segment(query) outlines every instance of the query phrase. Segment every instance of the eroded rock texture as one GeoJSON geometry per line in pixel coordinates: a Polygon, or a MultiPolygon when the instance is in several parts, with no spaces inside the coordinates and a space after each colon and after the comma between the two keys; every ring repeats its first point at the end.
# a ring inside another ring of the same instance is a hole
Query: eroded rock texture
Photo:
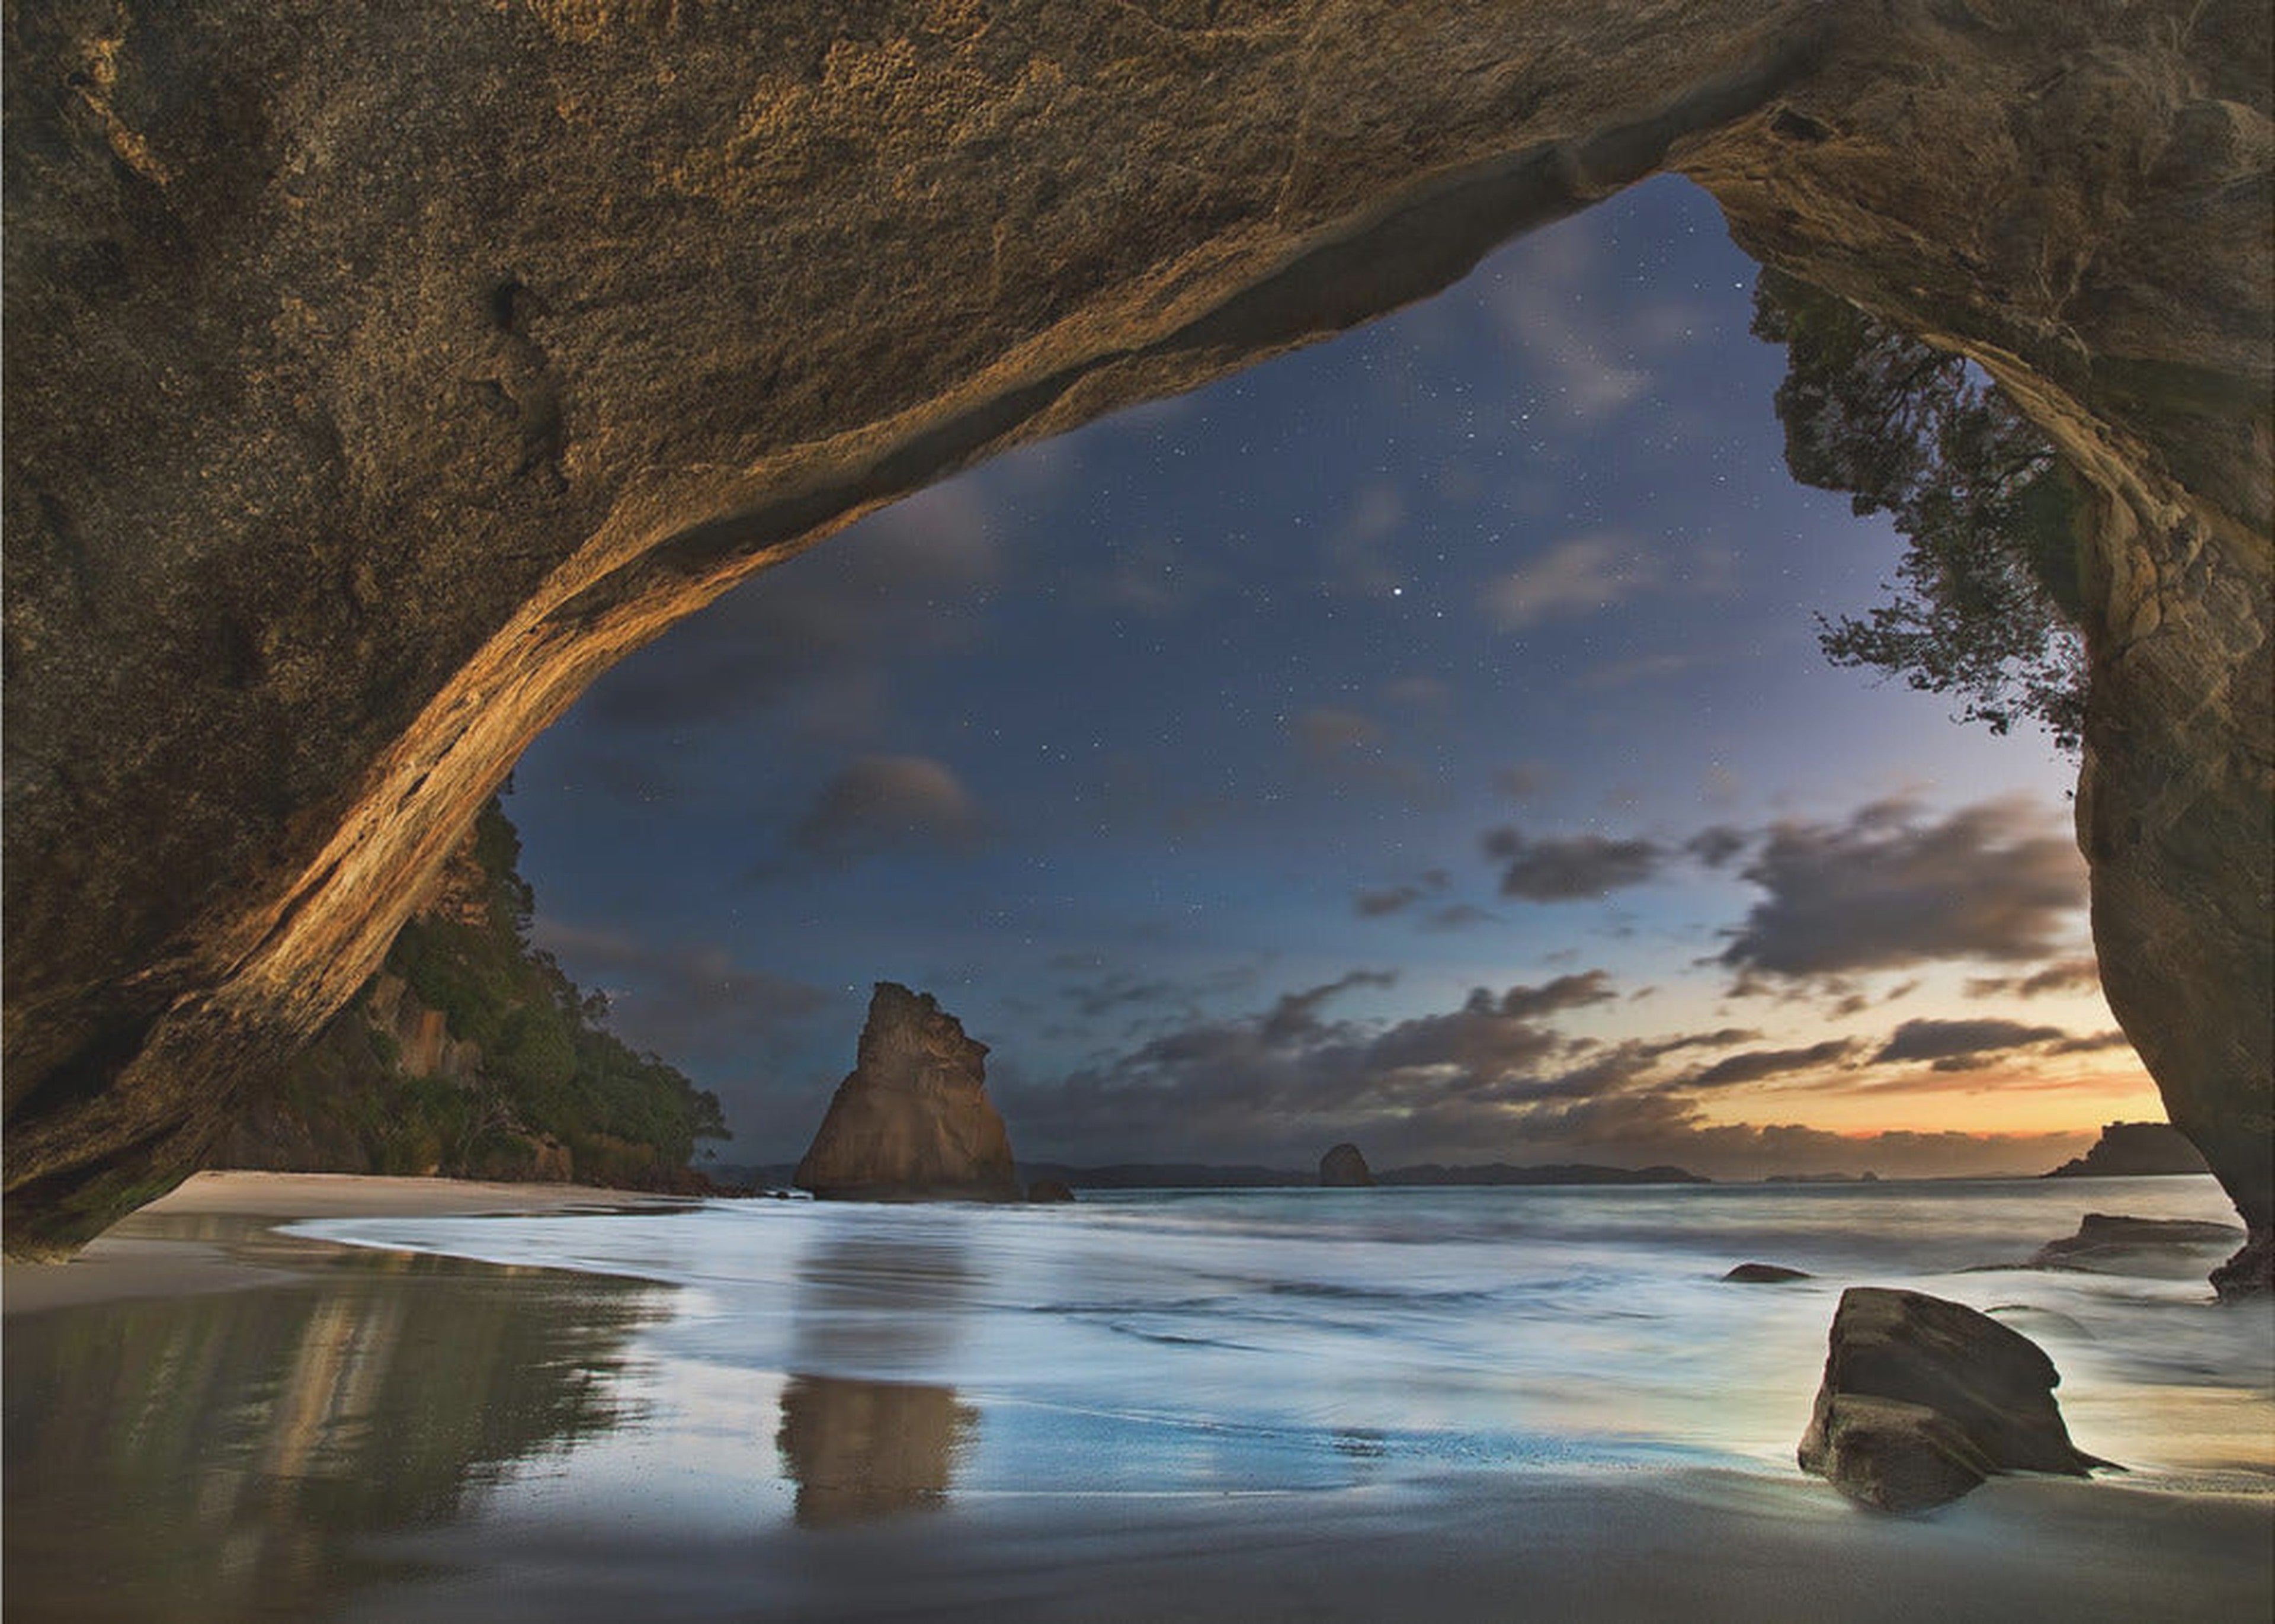
{"type": "Polygon", "coordinates": [[[958,1020],[942,1011],[930,994],[918,994],[894,982],[878,982],[858,1044],[856,1069],[843,1080],[792,1182],[824,1199],[1017,1201],[1021,1197],[1005,1124],[984,1090],[986,1045],[966,1037],[958,1020]]]}
{"type": "Polygon", "coordinates": [[[353,994],[491,787],[596,672],[723,590],[872,508],[989,452],[1205,380],[1439,289],[1500,239],[1671,166],[1708,185],[1751,251],[1983,362],[2056,435],[2095,487],[2095,691],[2080,813],[2107,990],[2167,1098],[2264,1242],[2271,1225],[2268,19],[2264,0],[1630,0],[861,4],[744,8],[687,0],[534,0],[352,7],[307,0],[20,0],[6,11],[6,1243],[17,1252],[67,1246],[193,1166],[252,1075],[353,994]]]}
{"type": "Polygon", "coordinates": [[[1969,1307],[1924,1294],[1875,1288],[1851,1288],[1842,1293],[1828,1337],[1828,1356],[1810,1423],[1797,1450],[1798,1464],[1861,1503],[1886,1512],[1918,1512],[1961,1497],[1995,1474],[2026,1471],[2081,1476],[2108,1464],[2074,1447],[2052,1394],[2060,1379],[2050,1359],[2031,1340],[1969,1307]]]}

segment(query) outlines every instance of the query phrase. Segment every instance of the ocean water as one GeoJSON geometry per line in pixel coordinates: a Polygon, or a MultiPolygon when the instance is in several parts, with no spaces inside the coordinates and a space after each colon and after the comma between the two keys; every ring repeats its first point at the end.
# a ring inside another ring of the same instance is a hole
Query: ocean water
{"type": "Polygon", "coordinates": [[[1393,1618],[1910,1617],[1915,1583],[1936,1589],[1944,1617],[2105,1619],[2264,1616],[2275,1588],[2275,1311],[2215,1306],[2203,1278],[2227,1246],[2175,1247],[2093,1275],[2007,1268],[2095,1211],[2219,1221],[2229,1212],[2211,1179],[1822,1186],[1128,1192],[1055,1207],[869,1206],[767,1201],[560,1217],[325,1220],[273,1233],[249,1220],[140,1214],[125,1227],[263,1264],[261,1287],[12,1314],[6,1319],[4,1610],[9,1620],[482,1620],[1393,1618]],[[2132,1469],[2116,1485],[2001,1486],[1924,1522],[1856,1514],[1793,1466],[1843,1285],[1911,1285],[1995,1312],[2049,1350],[2079,1446],[2132,1469]],[[1773,1288],[1721,1282],[1740,1261],[1786,1264],[1818,1278],[1773,1288]]]}
{"type": "Polygon", "coordinates": [[[2211,1220],[2233,1216],[2211,1179],[1858,1185],[1094,1193],[1070,1207],[875,1206],[763,1201],[605,1217],[357,1220],[305,1225],[307,1235],[506,1264],[561,1267],[670,1286],[614,1366],[615,1424],[521,1493],[531,1514],[625,1503],[625,1484],[645,1484],[629,1515],[669,1521],[778,1516],[809,1524],[891,1514],[955,1498],[1064,1494],[1151,1497],[1353,1488],[1416,1475],[1690,1465],[1788,1474],[1817,1385],[1837,1293],[1851,1282],[1911,1286],[1991,1311],[2044,1345],[2064,1376],[2060,1398],[2080,1446],[2129,1467],[2135,1485],[2256,1492],[2275,1488],[2275,1318],[2212,1303],[2203,1277],[2229,1248],[2213,1243],[2134,1258],[2122,1275],[2007,1269],[2096,1210],[2211,1220]],[[1786,1264],[1817,1278],[1778,1287],[1727,1284],[1719,1276],[1746,1260],[1786,1264]]]}

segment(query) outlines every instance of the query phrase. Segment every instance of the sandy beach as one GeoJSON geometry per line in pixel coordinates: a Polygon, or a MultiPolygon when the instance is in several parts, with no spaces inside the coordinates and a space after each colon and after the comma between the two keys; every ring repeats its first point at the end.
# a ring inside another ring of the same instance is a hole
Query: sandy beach
{"type": "Polygon", "coordinates": [[[1147,1492],[1013,1483],[971,1468],[970,1398],[889,1382],[792,1376],[789,1386],[676,1351],[662,1332],[707,1323],[679,1289],[617,1277],[352,1248],[276,1232],[283,1220],[677,1211],[690,1204],[578,1188],[324,1176],[204,1175],[65,1265],[7,1268],[7,1610],[10,1619],[828,1620],[1957,1619],[2248,1619],[2275,1607],[2275,1496],[2011,1477],[1923,1518],[1874,1516],[1803,1476],[1682,1464],[1575,1469],[1547,1462],[1314,1488],[1147,1492]]]}
{"type": "Polygon", "coordinates": [[[557,1183],[510,1183],[436,1178],[231,1171],[200,1173],[107,1232],[66,1262],[0,1265],[0,1311],[9,1315],[96,1303],[277,1285],[339,1250],[324,1243],[280,1235],[275,1226],[295,1220],[352,1217],[557,1213],[686,1206],[687,1199],[557,1183]]]}

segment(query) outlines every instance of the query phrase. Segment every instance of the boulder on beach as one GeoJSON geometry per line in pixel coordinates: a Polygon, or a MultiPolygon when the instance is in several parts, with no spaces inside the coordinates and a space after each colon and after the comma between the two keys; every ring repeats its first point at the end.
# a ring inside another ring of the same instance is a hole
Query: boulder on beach
{"type": "Polygon", "coordinates": [[[1039,1204],[1052,1204],[1070,1203],[1076,1199],[1073,1190],[1063,1181],[1051,1178],[1035,1180],[1029,1185],[1026,1197],[1027,1202],[1039,1204]]]}
{"type": "Polygon", "coordinates": [[[1323,1188],[1372,1188],[1377,1182],[1362,1153],[1355,1144],[1346,1142],[1334,1145],[1322,1157],[1319,1166],[1319,1183],[1323,1188]]]}
{"type": "Polygon", "coordinates": [[[1814,1277],[1806,1272],[1785,1266],[1749,1261],[1734,1267],[1720,1278],[1725,1283],[1750,1283],[1758,1284],[1779,1283],[1808,1280],[1814,1277]]]}
{"type": "Polygon", "coordinates": [[[1842,1294],[1830,1330],[1828,1358],[1809,1426],[1796,1451],[1801,1469],[1825,1477],[1848,1497],[1876,1509],[1894,1512],[1926,1510],[1962,1496],[1995,1474],[2026,1470],[2082,1476],[2108,1463],[2078,1451],[2069,1439],[2052,1393],[2060,1378],[2045,1353],[2027,1337],[1971,1308],[1913,1291],[1852,1287],[1842,1294]]]}
{"type": "Polygon", "coordinates": [[[889,981],[877,983],[858,1045],[857,1067],[840,1084],[812,1144],[793,1176],[795,1184],[824,1199],[1017,1201],[1021,1197],[1006,1129],[983,1087],[986,1046],[966,1037],[957,1019],[941,1011],[934,999],[889,981]]]}

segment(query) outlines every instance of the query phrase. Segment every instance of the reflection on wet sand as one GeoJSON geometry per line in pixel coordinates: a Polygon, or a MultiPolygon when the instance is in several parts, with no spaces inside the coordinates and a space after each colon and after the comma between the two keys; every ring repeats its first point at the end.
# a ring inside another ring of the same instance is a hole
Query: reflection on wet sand
{"type": "Polygon", "coordinates": [[[944,1504],[956,1463],[977,1428],[977,1411],[959,1404],[952,1388],[796,1373],[783,1390],[777,1446],[785,1472],[797,1483],[794,1518],[803,1527],[825,1527],[944,1504]]]}
{"type": "Polygon", "coordinates": [[[856,1233],[828,1241],[800,1263],[794,1309],[794,1371],[782,1394],[776,1446],[785,1473],[797,1484],[794,1516],[798,1525],[816,1528],[943,1504],[956,1467],[973,1443],[979,1416],[948,1386],[849,1372],[919,1373],[950,1352],[975,1282],[962,1247],[951,1237],[910,1238],[856,1233]]]}
{"type": "Polygon", "coordinates": [[[960,1335],[977,1282],[963,1246],[953,1237],[937,1235],[917,1238],[857,1232],[828,1238],[799,1263],[793,1312],[798,1369],[911,1374],[938,1363],[960,1335]]]}
{"type": "Polygon", "coordinates": [[[569,1447],[619,1421],[612,1394],[628,1335],[659,1312],[661,1292],[628,1281],[459,1264],[444,1258],[327,1250],[305,1260],[306,1279],[271,1288],[79,1306],[10,1317],[4,1330],[4,1608],[9,1620],[303,1618],[331,1610],[372,1570],[357,1553],[367,1537],[450,1522],[513,1462],[569,1447]]]}

